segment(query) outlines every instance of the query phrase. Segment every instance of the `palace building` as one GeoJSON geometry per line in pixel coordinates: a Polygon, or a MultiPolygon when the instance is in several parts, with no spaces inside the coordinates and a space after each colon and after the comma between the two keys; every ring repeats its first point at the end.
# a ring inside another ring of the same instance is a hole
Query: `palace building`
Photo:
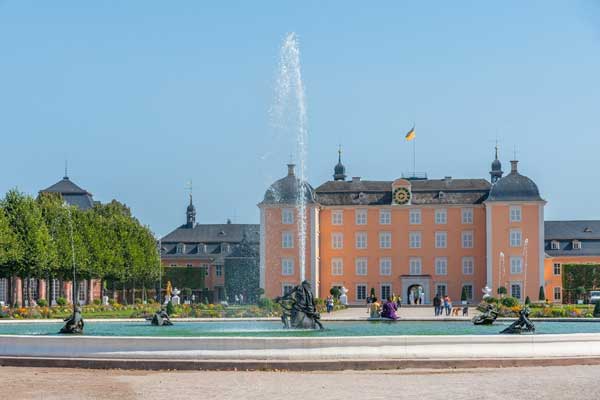
{"type": "Polygon", "coordinates": [[[495,158],[491,164],[490,179],[432,179],[410,176],[388,181],[372,181],[354,177],[348,180],[340,155],[331,180],[315,188],[306,182],[303,186],[290,163],[287,175],[270,186],[258,206],[260,210],[260,281],[267,297],[280,296],[300,281],[296,201],[299,186],[304,187],[307,213],[305,278],[311,282],[317,297],[327,297],[332,286],[347,287],[349,303],[363,304],[371,289],[382,299],[396,293],[406,303],[411,292],[424,292],[426,305],[431,302],[436,293],[449,295],[455,302],[459,301],[464,287],[470,303],[479,301],[486,286],[495,294],[500,286],[506,288],[509,295],[524,300],[526,296],[537,301],[540,286],[558,285],[545,274],[551,259],[545,238],[544,209],[546,202],[541,196],[537,186],[530,178],[521,174],[517,160],[511,161],[510,172],[504,175],[496,147],[495,158]]]}

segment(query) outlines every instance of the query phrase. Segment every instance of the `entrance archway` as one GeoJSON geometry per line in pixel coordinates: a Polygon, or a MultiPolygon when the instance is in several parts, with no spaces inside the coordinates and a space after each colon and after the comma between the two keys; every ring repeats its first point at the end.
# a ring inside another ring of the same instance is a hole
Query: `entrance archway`
{"type": "Polygon", "coordinates": [[[420,296],[425,293],[423,286],[420,284],[413,284],[408,287],[406,299],[407,299],[407,304],[424,304],[425,300],[424,301],[424,296],[420,296]]]}

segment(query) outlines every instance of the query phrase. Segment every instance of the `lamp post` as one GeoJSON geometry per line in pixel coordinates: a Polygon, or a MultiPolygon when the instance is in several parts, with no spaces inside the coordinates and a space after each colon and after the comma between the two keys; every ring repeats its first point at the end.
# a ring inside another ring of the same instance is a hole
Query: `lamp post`
{"type": "Polygon", "coordinates": [[[66,319],[66,324],[60,331],[60,333],[66,333],[70,334],[77,333],[83,333],[84,322],[83,321],[80,310],[76,303],[77,291],[76,292],[77,285],[74,241],[72,217],[70,206],[64,201],[63,206],[67,211],[69,226],[70,239],[72,258],[72,268],[73,272],[72,293],[73,313],[70,318],[66,319]]]}

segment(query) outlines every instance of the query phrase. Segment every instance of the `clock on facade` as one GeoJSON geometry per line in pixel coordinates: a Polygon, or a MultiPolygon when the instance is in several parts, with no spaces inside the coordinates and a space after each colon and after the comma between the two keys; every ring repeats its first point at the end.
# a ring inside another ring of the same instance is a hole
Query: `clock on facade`
{"type": "Polygon", "coordinates": [[[410,191],[407,188],[403,187],[398,187],[400,188],[396,188],[393,192],[393,198],[395,203],[398,204],[402,205],[406,204],[410,201],[411,195],[410,191]]]}

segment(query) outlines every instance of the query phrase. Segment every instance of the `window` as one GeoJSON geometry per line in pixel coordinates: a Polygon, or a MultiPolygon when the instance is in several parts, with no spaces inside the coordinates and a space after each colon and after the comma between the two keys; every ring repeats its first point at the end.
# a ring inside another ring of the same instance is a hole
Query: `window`
{"type": "Polygon", "coordinates": [[[461,218],[462,224],[472,224],[473,222],[473,208],[463,208],[461,211],[461,218]]]}
{"type": "Polygon", "coordinates": [[[436,284],[436,294],[438,294],[440,296],[446,296],[447,292],[447,285],[443,283],[438,283],[440,284],[436,284]]]}
{"type": "Polygon", "coordinates": [[[367,274],[367,259],[363,257],[359,257],[361,258],[356,258],[355,263],[355,271],[356,275],[361,276],[366,276],[367,274]]]}
{"type": "Polygon", "coordinates": [[[356,225],[366,225],[367,223],[367,210],[365,209],[357,209],[355,212],[355,221],[356,225]]]}
{"type": "Polygon", "coordinates": [[[386,225],[391,224],[391,211],[387,209],[382,209],[381,211],[380,209],[379,219],[379,223],[383,225],[386,225]]]}
{"type": "Polygon", "coordinates": [[[553,240],[551,243],[551,250],[559,250],[560,248],[560,242],[553,240]]]}
{"type": "Polygon", "coordinates": [[[283,232],[282,235],[282,248],[293,248],[293,237],[292,232],[283,232]]]}
{"type": "Polygon", "coordinates": [[[355,247],[358,249],[366,249],[367,247],[367,233],[365,232],[357,232],[355,235],[355,247]]]}
{"type": "Polygon", "coordinates": [[[391,247],[391,232],[380,232],[379,235],[379,245],[381,249],[390,249],[391,247]]]}
{"type": "Polygon", "coordinates": [[[472,248],[474,247],[473,238],[473,231],[463,231],[461,235],[462,237],[462,248],[472,248]]]}
{"type": "Polygon", "coordinates": [[[333,210],[332,213],[332,225],[342,225],[343,223],[343,210],[333,210]]]}
{"type": "Polygon", "coordinates": [[[367,286],[363,284],[360,284],[356,286],[356,300],[359,301],[365,301],[367,297],[367,286]]]}
{"type": "Polygon", "coordinates": [[[88,283],[84,280],[83,280],[78,283],[77,292],[77,299],[79,304],[81,305],[86,303],[86,297],[87,287],[86,283],[88,283]]]}
{"type": "Polygon", "coordinates": [[[447,258],[445,257],[439,257],[435,259],[435,274],[438,275],[447,275],[447,258]]]}
{"type": "Polygon", "coordinates": [[[561,274],[561,264],[559,263],[554,263],[553,266],[553,274],[556,276],[560,276],[561,274]]]}
{"type": "Polygon", "coordinates": [[[510,257],[510,270],[511,274],[520,274],[523,272],[522,263],[522,258],[520,257],[510,257]]]}
{"type": "Polygon", "coordinates": [[[61,297],[60,294],[60,281],[57,279],[52,279],[51,281],[51,285],[50,289],[51,291],[50,295],[51,305],[56,305],[56,298],[61,297]]]}
{"type": "Polygon", "coordinates": [[[176,267],[178,265],[173,263],[172,263],[168,266],[172,267],[176,267]]]}
{"type": "Polygon", "coordinates": [[[409,232],[409,247],[412,248],[421,248],[421,232],[409,232]]]}
{"type": "MultiPolygon", "coordinates": [[[[281,267],[282,265],[282,275],[289,276],[294,274],[294,259],[292,258],[284,258],[283,257],[281,267]]],[[[218,267],[217,265],[216,270],[217,272],[219,265],[218,267]]]]}
{"type": "Polygon", "coordinates": [[[332,258],[331,263],[331,271],[332,275],[337,276],[343,275],[343,259],[339,258],[332,258]]]}
{"type": "Polygon", "coordinates": [[[438,248],[446,248],[447,246],[447,233],[445,232],[435,232],[435,247],[438,248]]]}
{"type": "Polygon", "coordinates": [[[176,251],[179,255],[180,254],[184,253],[185,249],[185,247],[183,243],[178,243],[176,246],[176,251]]]}
{"type": "Polygon", "coordinates": [[[380,275],[385,276],[390,276],[391,272],[392,262],[390,257],[383,257],[379,259],[380,275]]]}
{"type": "Polygon", "coordinates": [[[463,257],[462,260],[462,270],[464,275],[472,275],[474,272],[474,258],[472,257],[463,257]]]}
{"type": "Polygon", "coordinates": [[[447,222],[447,210],[445,209],[436,209],[435,212],[435,224],[446,224],[447,222]]]}
{"type": "Polygon", "coordinates": [[[187,266],[185,267],[193,267],[193,265],[189,263],[185,265],[187,266]]]}
{"type": "Polygon", "coordinates": [[[387,284],[381,284],[380,289],[381,297],[380,297],[382,301],[385,300],[386,300],[391,297],[391,285],[386,283],[387,284]]]}
{"type": "Polygon", "coordinates": [[[409,223],[413,225],[416,225],[421,224],[421,209],[418,209],[414,208],[409,210],[409,223]]]}
{"type": "Polygon", "coordinates": [[[38,280],[34,278],[30,278],[28,279],[24,279],[23,295],[23,299],[27,302],[30,297],[34,301],[38,299],[38,280]]]}
{"type": "Polygon", "coordinates": [[[343,247],[343,233],[332,233],[332,248],[335,249],[342,249],[343,247]]]}
{"type": "Polygon", "coordinates": [[[294,286],[293,284],[285,283],[283,283],[282,286],[282,295],[284,295],[284,296],[291,292],[293,290],[294,286]]]}
{"type": "MultiPolygon", "coordinates": [[[[215,275],[216,277],[220,277],[223,276],[223,266],[221,265],[215,265],[215,275]]],[[[293,272],[293,259],[292,261],[292,274],[293,272]]]]}
{"type": "Polygon", "coordinates": [[[574,240],[573,239],[572,246],[574,250],[578,250],[582,248],[582,245],[580,241],[578,240],[574,240]]]}
{"type": "Polygon", "coordinates": [[[521,299],[521,284],[519,283],[515,283],[511,284],[511,297],[518,298],[516,299],[521,299]]]}
{"type": "Polygon", "coordinates": [[[465,290],[467,299],[469,301],[473,299],[473,285],[471,284],[464,284],[463,286],[463,290],[465,290]]]}
{"type": "Polygon", "coordinates": [[[4,305],[6,305],[8,301],[8,280],[5,278],[1,278],[0,281],[0,302],[3,302],[4,305]]]}
{"type": "Polygon", "coordinates": [[[410,258],[409,263],[409,274],[412,275],[420,275],[422,272],[422,265],[421,260],[422,259],[414,257],[416,258],[410,258]]]}
{"type": "Polygon", "coordinates": [[[289,208],[285,208],[283,209],[282,210],[282,224],[293,224],[294,222],[294,210],[289,208]]]}
{"type": "Polygon", "coordinates": [[[561,288],[559,287],[554,287],[553,292],[553,297],[555,301],[557,301],[561,300],[561,288]]]}
{"type": "Polygon", "coordinates": [[[522,211],[520,206],[511,206],[510,209],[510,222],[521,222],[522,218],[522,211]]]}
{"type": "Polygon", "coordinates": [[[510,230],[510,247],[521,247],[521,230],[517,229],[514,229],[510,230]]]}

